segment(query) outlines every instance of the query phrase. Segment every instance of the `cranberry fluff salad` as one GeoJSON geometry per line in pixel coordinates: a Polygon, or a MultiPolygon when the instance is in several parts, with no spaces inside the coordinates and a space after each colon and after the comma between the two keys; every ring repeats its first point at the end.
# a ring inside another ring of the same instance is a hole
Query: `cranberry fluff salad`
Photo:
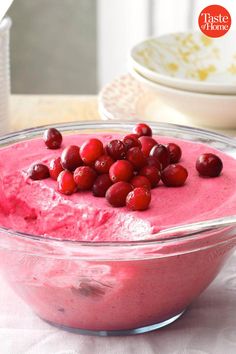
{"type": "MultiPolygon", "coordinates": [[[[151,127],[144,123],[139,123],[127,134],[108,132],[63,134],[55,128],[45,129],[43,136],[15,143],[1,148],[0,161],[1,170],[0,227],[25,234],[45,240],[84,242],[94,245],[103,243],[130,243],[138,241],[155,241],[157,232],[171,227],[233,215],[236,209],[236,177],[236,159],[205,144],[172,137],[153,135],[151,127]]],[[[69,254],[57,259],[41,254],[19,254],[1,251],[1,262],[6,278],[14,289],[34,310],[41,318],[58,325],[94,331],[123,331],[153,325],[179,316],[185,309],[206,287],[215,277],[222,265],[231,246],[226,245],[226,249],[221,248],[222,233],[218,233],[216,242],[210,246],[210,236],[194,235],[194,251],[188,251],[188,241],[176,241],[172,244],[158,245],[150,258],[146,255],[119,259],[110,257],[96,260],[69,258],[69,254]],[[216,250],[220,256],[214,256],[216,250]]]]}

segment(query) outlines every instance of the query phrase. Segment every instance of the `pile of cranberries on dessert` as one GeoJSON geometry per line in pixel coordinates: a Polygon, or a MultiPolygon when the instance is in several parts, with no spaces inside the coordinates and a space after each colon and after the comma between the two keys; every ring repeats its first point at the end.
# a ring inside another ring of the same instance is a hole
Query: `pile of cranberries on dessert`
{"type": "MultiPolygon", "coordinates": [[[[153,137],[151,127],[143,123],[135,125],[132,133],[118,138],[113,137],[104,143],[99,136],[85,139],[80,146],[76,145],[64,146],[60,156],[56,155],[47,165],[41,162],[32,164],[28,171],[28,176],[33,180],[40,180],[50,178],[57,181],[54,186],[61,194],[69,195],[90,190],[94,197],[104,197],[112,207],[126,207],[134,211],[144,211],[148,208],[152,198],[152,190],[157,188],[161,185],[168,187],[184,187],[189,174],[187,168],[181,160],[185,153],[181,146],[181,141],[179,144],[172,142],[165,144],[161,143],[157,137],[153,137]]],[[[199,156],[192,156],[192,164],[196,163],[196,171],[202,177],[216,177],[220,175],[223,167],[220,157],[212,153],[205,152],[199,156]]],[[[43,138],[46,148],[54,150],[61,148],[63,140],[62,134],[56,128],[49,128],[44,133],[43,138]]]]}

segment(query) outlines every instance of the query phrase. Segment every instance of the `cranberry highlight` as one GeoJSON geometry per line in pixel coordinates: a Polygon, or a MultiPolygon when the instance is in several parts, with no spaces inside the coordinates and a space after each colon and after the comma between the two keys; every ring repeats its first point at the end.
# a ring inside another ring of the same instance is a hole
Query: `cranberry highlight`
{"type": "Polygon", "coordinates": [[[131,184],[121,181],[114,184],[107,190],[106,194],[106,198],[109,203],[110,204],[114,207],[122,207],[126,205],[126,198],[129,192],[131,192],[133,188],[132,188],[131,184]]]}
{"type": "Polygon", "coordinates": [[[146,163],[146,159],[143,153],[140,149],[139,147],[134,147],[130,149],[129,149],[127,153],[127,160],[133,165],[136,170],[138,170],[143,167],[144,167],[146,163]]]}
{"type": "Polygon", "coordinates": [[[141,136],[139,139],[139,140],[141,143],[142,148],[141,149],[145,156],[148,157],[152,148],[156,145],[158,145],[157,141],[152,138],[153,137],[147,136],[141,136]]]}
{"type": "Polygon", "coordinates": [[[29,168],[28,173],[29,178],[31,178],[33,180],[40,180],[48,178],[50,176],[48,167],[45,165],[41,163],[36,163],[29,168]]]}
{"type": "Polygon", "coordinates": [[[111,180],[110,179],[109,174],[102,174],[97,177],[93,185],[92,190],[94,196],[99,197],[105,197],[106,193],[106,192],[111,185],[113,184],[111,180]]]}
{"type": "Polygon", "coordinates": [[[181,165],[177,164],[173,164],[168,166],[162,171],[161,175],[161,179],[164,184],[169,187],[178,187],[183,186],[188,176],[188,171],[181,165]]]}
{"type": "Polygon", "coordinates": [[[141,187],[137,187],[139,188],[136,188],[127,195],[126,200],[126,206],[130,209],[134,211],[143,211],[147,209],[148,208],[151,201],[151,193],[148,189],[141,187]]]}
{"type": "Polygon", "coordinates": [[[68,170],[70,171],[74,171],[77,167],[82,165],[83,163],[83,162],[80,156],[80,149],[78,146],[74,145],[70,145],[64,149],[61,155],[61,163],[63,168],[68,170]]]}
{"type": "Polygon", "coordinates": [[[134,188],[143,187],[148,189],[149,191],[151,188],[151,184],[148,178],[147,177],[138,175],[138,176],[133,177],[131,181],[130,182],[130,183],[134,188]]]}
{"type": "Polygon", "coordinates": [[[126,135],[123,139],[123,144],[125,145],[126,149],[127,150],[128,150],[133,147],[137,147],[141,148],[141,141],[140,143],[139,138],[137,134],[128,134],[130,135],[126,135]]]}
{"type": "Polygon", "coordinates": [[[215,177],[219,176],[223,168],[223,163],[221,159],[216,155],[211,153],[206,153],[199,156],[196,162],[196,168],[199,173],[201,176],[210,177],[215,177]]]}
{"type": "Polygon", "coordinates": [[[62,136],[60,132],[55,128],[50,128],[46,130],[45,130],[43,135],[43,139],[45,143],[46,146],[50,149],[56,149],[60,148],[62,141],[62,136]]]}
{"type": "Polygon", "coordinates": [[[59,175],[57,180],[58,184],[58,191],[63,194],[68,195],[70,195],[74,193],[77,189],[76,184],[74,180],[73,174],[69,171],[62,171],[59,175]]]}
{"type": "Polygon", "coordinates": [[[101,155],[95,162],[94,167],[97,173],[98,172],[100,174],[104,174],[109,173],[109,170],[112,165],[114,162],[114,160],[108,155],[101,155]]]}
{"type": "Polygon", "coordinates": [[[157,167],[153,166],[146,166],[142,168],[139,173],[142,177],[143,176],[147,177],[151,184],[151,187],[154,188],[157,186],[160,180],[160,171],[157,167]]]}
{"type": "Polygon", "coordinates": [[[168,150],[164,145],[160,144],[158,144],[153,147],[150,152],[150,156],[157,158],[157,159],[161,164],[163,169],[169,165],[170,163],[170,154],[168,150]]]}
{"type": "Polygon", "coordinates": [[[107,154],[113,158],[114,160],[118,160],[125,159],[126,155],[126,148],[123,142],[120,140],[114,139],[116,140],[112,140],[106,145],[105,149],[107,154]]]}
{"type": "Polygon", "coordinates": [[[146,124],[144,123],[140,123],[138,124],[134,127],[133,132],[139,136],[139,137],[144,136],[152,136],[152,129],[146,124]]]}
{"type": "Polygon", "coordinates": [[[80,155],[82,160],[86,165],[90,165],[97,160],[100,156],[104,154],[104,150],[102,142],[99,139],[93,138],[86,141],[82,144],[82,145],[80,149],[80,155]]]}
{"type": "Polygon", "coordinates": [[[182,155],[182,151],[181,149],[177,144],[173,143],[169,143],[167,146],[168,152],[169,150],[170,158],[170,162],[171,164],[178,163],[180,160],[182,155]]]}
{"type": "Polygon", "coordinates": [[[87,190],[91,189],[95,180],[97,176],[96,171],[95,173],[94,169],[89,166],[79,166],[74,172],[74,180],[77,186],[78,190],[87,190]]]}
{"type": "Polygon", "coordinates": [[[153,166],[159,169],[160,170],[162,169],[162,165],[161,164],[156,157],[152,156],[148,156],[150,157],[147,157],[146,161],[146,165],[149,166],[153,166]]]}
{"type": "Polygon", "coordinates": [[[129,161],[125,160],[118,160],[110,167],[109,174],[110,178],[113,183],[120,182],[118,181],[123,181],[128,182],[133,176],[133,170],[134,170],[133,166],[129,161]]]}
{"type": "Polygon", "coordinates": [[[49,168],[50,177],[55,180],[57,180],[58,177],[61,171],[62,173],[63,169],[63,168],[61,164],[61,158],[59,157],[54,159],[53,159],[50,161],[49,168]]]}

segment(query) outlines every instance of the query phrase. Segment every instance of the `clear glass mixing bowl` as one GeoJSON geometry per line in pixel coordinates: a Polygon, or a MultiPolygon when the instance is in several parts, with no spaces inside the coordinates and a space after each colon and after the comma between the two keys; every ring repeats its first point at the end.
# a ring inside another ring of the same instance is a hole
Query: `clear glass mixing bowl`
{"type": "MultiPolygon", "coordinates": [[[[65,241],[26,234],[0,227],[0,268],[7,282],[24,301],[44,320],[68,330],[89,334],[109,335],[135,334],[151,331],[171,323],[178,318],[185,310],[214,279],[229,256],[233,252],[236,242],[236,216],[232,216],[178,227],[162,231],[154,240],[129,242],[87,242],[65,241]]],[[[203,130],[167,124],[152,123],[151,124],[154,134],[174,137],[187,140],[205,143],[232,156],[236,156],[236,144],[232,139],[203,130]]],[[[68,123],[55,126],[65,134],[78,132],[79,134],[104,132],[115,133],[126,133],[132,130],[135,122],[88,122],[86,123],[68,123]]],[[[39,127],[10,134],[0,137],[0,147],[41,136],[46,127],[39,127]]]]}

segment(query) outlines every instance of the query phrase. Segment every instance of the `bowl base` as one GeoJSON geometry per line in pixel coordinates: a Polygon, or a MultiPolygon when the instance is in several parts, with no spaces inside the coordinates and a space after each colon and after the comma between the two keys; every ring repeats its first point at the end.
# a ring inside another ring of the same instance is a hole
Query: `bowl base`
{"type": "Polygon", "coordinates": [[[101,337],[110,336],[124,336],[141,334],[150,332],[161,328],[169,325],[181,317],[185,310],[182,311],[182,312],[164,321],[155,324],[142,327],[133,329],[123,330],[109,330],[111,331],[101,330],[100,331],[81,329],[77,328],[69,327],[51,322],[43,319],[43,320],[49,324],[61,329],[72,333],[76,333],[86,335],[103,336],[101,337]]]}

